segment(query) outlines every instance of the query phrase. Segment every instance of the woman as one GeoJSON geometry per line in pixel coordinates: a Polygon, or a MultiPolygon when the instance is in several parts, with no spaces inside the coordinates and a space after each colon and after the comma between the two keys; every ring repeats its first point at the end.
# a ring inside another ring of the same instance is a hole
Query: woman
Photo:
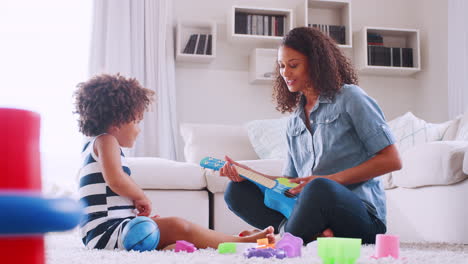
{"type": "MultiPolygon", "coordinates": [[[[363,243],[375,243],[375,234],[386,233],[386,215],[385,194],[378,176],[401,169],[401,160],[394,144],[395,140],[377,103],[357,85],[357,78],[352,66],[333,41],[316,29],[302,27],[291,30],[283,39],[278,51],[277,76],[274,88],[274,94],[279,112],[292,112],[287,127],[288,153],[283,175],[299,185],[289,191],[298,195],[298,200],[289,219],[263,204],[263,194],[257,186],[239,176],[232,164],[240,165],[226,157],[227,163],[221,170],[221,175],[229,177],[232,181],[225,192],[225,200],[229,208],[250,225],[263,229],[270,225],[300,237],[307,243],[315,240],[317,236],[332,236],[361,238],[363,243]]],[[[278,177],[263,175],[273,179],[278,177]]]]}

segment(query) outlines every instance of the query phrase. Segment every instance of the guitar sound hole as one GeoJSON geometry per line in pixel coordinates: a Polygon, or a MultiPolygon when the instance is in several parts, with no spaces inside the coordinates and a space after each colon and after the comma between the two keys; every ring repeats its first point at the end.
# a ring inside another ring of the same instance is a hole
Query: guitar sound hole
{"type": "Polygon", "coordinates": [[[296,194],[294,194],[290,192],[288,191],[290,190],[284,192],[285,196],[291,198],[296,197],[296,194]]]}

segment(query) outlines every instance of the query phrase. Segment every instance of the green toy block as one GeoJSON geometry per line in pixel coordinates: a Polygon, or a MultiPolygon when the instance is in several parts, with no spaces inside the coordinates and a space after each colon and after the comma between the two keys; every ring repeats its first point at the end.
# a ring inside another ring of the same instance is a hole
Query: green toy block
{"type": "Polygon", "coordinates": [[[218,246],[218,253],[223,254],[236,253],[236,243],[231,243],[228,242],[224,243],[220,243],[218,246]]]}
{"type": "Polygon", "coordinates": [[[322,260],[323,264],[354,264],[360,255],[361,245],[361,239],[347,238],[339,238],[333,237],[331,238],[325,237],[317,239],[318,243],[318,255],[322,260]]]}
{"type": "Polygon", "coordinates": [[[291,188],[297,187],[296,186],[299,184],[295,183],[289,182],[289,179],[287,178],[277,178],[277,181],[281,184],[291,188]]]}

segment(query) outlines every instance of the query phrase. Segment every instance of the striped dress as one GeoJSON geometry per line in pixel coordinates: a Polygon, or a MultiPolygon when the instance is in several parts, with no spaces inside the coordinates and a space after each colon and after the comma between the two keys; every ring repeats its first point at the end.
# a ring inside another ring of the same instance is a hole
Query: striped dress
{"type": "MultiPolygon", "coordinates": [[[[85,215],[82,219],[80,225],[80,230],[82,241],[87,248],[92,249],[113,249],[117,248],[122,249],[121,234],[123,229],[128,222],[136,216],[135,212],[135,208],[132,200],[114,193],[108,186],[103,177],[101,165],[93,150],[94,143],[97,137],[95,137],[86,143],[82,152],[83,163],[79,176],[79,187],[80,201],[85,209],[85,215]]],[[[129,176],[131,173],[128,167],[123,153],[121,150],[121,156],[122,168],[129,176]]]]}

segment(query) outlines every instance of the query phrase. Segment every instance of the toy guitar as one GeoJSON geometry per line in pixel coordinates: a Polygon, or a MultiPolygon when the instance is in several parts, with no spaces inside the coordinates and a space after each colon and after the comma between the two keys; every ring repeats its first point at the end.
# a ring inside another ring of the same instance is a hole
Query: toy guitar
{"type": "MultiPolygon", "coordinates": [[[[297,200],[297,196],[289,192],[289,189],[298,185],[295,183],[290,183],[287,178],[279,178],[275,180],[270,179],[259,174],[235,165],[233,165],[236,169],[240,176],[256,184],[261,189],[264,194],[264,202],[266,206],[283,214],[287,218],[289,218],[297,200]]],[[[210,157],[201,159],[200,166],[204,168],[212,169],[216,171],[220,170],[225,165],[226,161],[210,157]]]]}

